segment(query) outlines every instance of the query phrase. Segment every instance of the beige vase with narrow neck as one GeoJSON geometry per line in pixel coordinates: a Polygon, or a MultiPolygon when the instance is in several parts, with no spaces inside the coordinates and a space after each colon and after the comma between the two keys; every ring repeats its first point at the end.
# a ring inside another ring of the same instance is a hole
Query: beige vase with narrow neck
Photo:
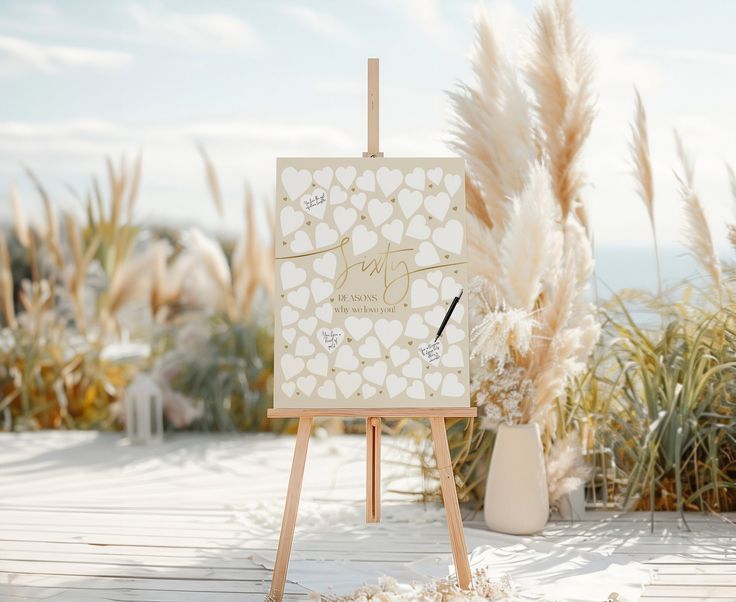
{"type": "Polygon", "coordinates": [[[537,424],[510,425],[502,424],[498,428],[490,465],[484,504],[484,516],[486,525],[492,530],[505,533],[524,535],[538,532],[545,526],[549,515],[549,507],[544,455],[537,424]]]}

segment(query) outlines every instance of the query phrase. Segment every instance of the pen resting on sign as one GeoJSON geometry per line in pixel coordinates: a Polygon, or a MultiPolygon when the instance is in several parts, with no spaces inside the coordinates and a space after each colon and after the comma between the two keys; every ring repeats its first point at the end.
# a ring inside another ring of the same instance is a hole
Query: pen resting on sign
{"type": "Polygon", "coordinates": [[[458,292],[452,301],[443,319],[435,337],[434,341],[437,341],[441,335],[446,325],[456,306],[463,294],[463,290],[461,287],[458,292]]]}

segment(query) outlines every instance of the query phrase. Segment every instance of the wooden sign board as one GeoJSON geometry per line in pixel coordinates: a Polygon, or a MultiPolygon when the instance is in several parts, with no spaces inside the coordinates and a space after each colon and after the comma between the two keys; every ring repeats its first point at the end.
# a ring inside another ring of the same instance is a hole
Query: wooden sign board
{"type": "Polygon", "coordinates": [[[276,254],[277,288],[275,314],[275,408],[394,408],[469,407],[469,394],[467,294],[456,302],[440,338],[434,340],[448,310],[467,283],[464,165],[458,158],[377,158],[284,158],[277,161],[276,254]]]}

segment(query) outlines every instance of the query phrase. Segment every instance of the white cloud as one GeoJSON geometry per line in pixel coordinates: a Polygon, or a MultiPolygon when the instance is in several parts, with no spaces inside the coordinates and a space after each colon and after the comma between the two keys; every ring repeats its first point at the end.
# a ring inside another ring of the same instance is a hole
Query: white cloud
{"type": "Polygon", "coordinates": [[[357,36],[346,23],[334,15],[326,12],[317,11],[306,6],[292,5],[286,5],[280,8],[282,13],[292,18],[312,31],[323,36],[332,38],[336,40],[353,43],[357,41],[357,36]]]}
{"type": "Polygon", "coordinates": [[[161,10],[152,10],[142,5],[130,5],[129,13],[140,30],[154,39],[182,45],[201,51],[233,51],[256,52],[263,48],[262,38],[245,20],[223,13],[185,13],[165,12],[161,10]]]}
{"type": "Polygon", "coordinates": [[[423,31],[433,44],[439,47],[448,49],[457,48],[456,33],[440,10],[440,3],[436,0],[402,0],[390,3],[402,9],[408,21],[423,31]]]}
{"type": "Polygon", "coordinates": [[[103,69],[124,67],[133,61],[130,54],[123,52],[100,50],[85,47],[42,44],[10,36],[0,36],[0,73],[13,73],[31,70],[53,73],[76,68],[96,68],[103,69]]]}

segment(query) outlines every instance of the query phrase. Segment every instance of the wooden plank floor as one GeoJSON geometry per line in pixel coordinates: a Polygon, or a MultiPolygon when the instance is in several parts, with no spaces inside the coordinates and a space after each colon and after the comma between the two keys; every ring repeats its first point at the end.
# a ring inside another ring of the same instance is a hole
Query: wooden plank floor
{"type": "MultiPolygon", "coordinates": [[[[161,446],[130,447],[115,434],[49,432],[17,435],[0,434],[0,600],[102,600],[191,601],[263,600],[271,575],[253,557],[274,555],[278,534],[268,522],[282,508],[294,439],[265,435],[209,436],[183,435],[167,439],[161,446]]],[[[736,528],[731,517],[688,515],[691,532],[684,529],[674,514],[658,514],[653,535],[649,530],[648,515],[594,512],[575,522],[552,521],[536,540],[557,543],[584,552],[600,550],[622,553],[656,569],[655,580],[646,588],[643,600],[736,600],[736,528]]],[[[307,516],[298,526],[294,553],[355,558],[388,567],[430,554],[445,554],[449,551],[445,524],[429,519],[400,539],[356,521],[342,527],[331,541],[298,536],[310,524],[307,516]],[[374,541],[374,546],[356,551],[353,542],[374,541]]],[[[360,518],[364,493],[363,436],[311,440],[302,498],[334,509],[345,508],[345,514],[335,520],[360,518]]],[[[419,471],[404,443],[383,437],[384,480],[395,491],[418,491],[422,485],[419,471]]],[[[384,490],[383,498],[389,519],[391,508],[409,503],[406,495],[384,490]]],[[[308,600],[309,590],[291,582],[287,587],[286,600],[308,600]]],[[[478,517],[467,517],[466,526],[470,539],[484,527],[478,517]]]]}

